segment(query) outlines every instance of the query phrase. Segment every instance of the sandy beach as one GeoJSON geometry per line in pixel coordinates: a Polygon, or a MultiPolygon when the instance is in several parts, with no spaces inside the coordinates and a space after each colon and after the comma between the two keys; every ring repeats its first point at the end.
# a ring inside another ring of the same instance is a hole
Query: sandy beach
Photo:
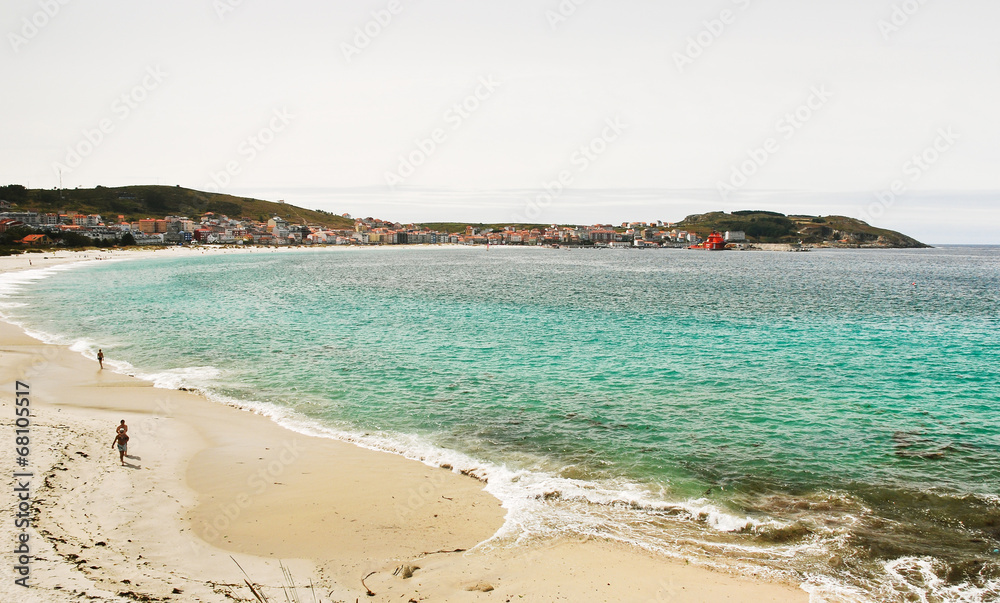
{"type": "MultiPolygon", "coordinates": [[[[12,324],[0,323],[0,414],[5,446],[0,447],[0,462],[13,476],[0,505],[4,514],[0,536],[8,543],[27,542],[30,554],[26,565],[9,548],[0,575],[0,601],[254,601],[254,589],[272,601],[284,601],[294,591],[300,601],[808,601],[809,595],[795,584],[777,584],[713,571],[610,542],[566,540],[511,546],[489,542],[504,523],[505,511],[474,477],[335,440],[308,436],[285,429],[264,416],[222,405],[190,392],[155,388],[148,382],[99,368],[97,362],[61,346],[40,343],[12,324]],[[18,467],[16,399],[17,391],[29,392],[28,465],[18,467]],[[130,443],[124,467],[112,445],[116,426],[123,418],[129,426],[130,443]],[[32,527],[22,531],[15,521],[27,493],[32,527]],[[27,566],[29,589],[15,584],[27,566]]],[[[68,252],[0,257],[0,273],[31,268],[131,254],[171,255],[203,252],[196,250],[68,252]]]]}

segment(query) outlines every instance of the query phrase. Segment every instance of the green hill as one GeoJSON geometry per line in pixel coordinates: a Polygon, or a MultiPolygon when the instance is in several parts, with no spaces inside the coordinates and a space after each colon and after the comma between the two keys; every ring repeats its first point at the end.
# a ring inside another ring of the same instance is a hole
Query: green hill
{"type": "Polygon", "coordinates": [[[245,218],[264,221],[274,216],[283,217],[291,223],[317,225],[334,229],[353,229],[354,221],[325,211],[306,209],[287,204],[222,194],[211,193],[178,187],[146,185],[111,188],[99,186],[93,189],[66,189],[62,190],[28,189],[18,185],[0,187],[0,199],[13,203],[17,211],[37,211],[43,213],[67,213],[99,214],[107,220],[115,221],[120,214],[130,221],[146,218],[161,218],[168,215],[199,217],[207,212],[226,215],[235,219],[245,218]]]}
{"type": "Polygon", "coordinates": [[[826,216],[786,215],[775,212],[759,210],[743,210],[729,214],[720,211],[688,216],[677,224],[677,228],[694,232],[705,238],[710,232],[743,231],[750,242],[765,243],[796,243],[841,245],[848,246],[871,246],[905,248],[921,248],[929,246],[896,231],[873,227],[863,221],[843,216],[826,216]]]}

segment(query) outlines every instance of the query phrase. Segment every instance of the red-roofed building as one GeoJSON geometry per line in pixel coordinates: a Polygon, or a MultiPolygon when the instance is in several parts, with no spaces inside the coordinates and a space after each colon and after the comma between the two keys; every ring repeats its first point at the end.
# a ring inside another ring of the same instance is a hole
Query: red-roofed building
{"type": "Polygon", "coordinates": [[[33,247],[40,246],[49,246],[53,244],[53,241],[46,234],[34,234],[26,236],[18,242],[25,245],[33,247]]]}
{"type": "Polygon", "coordinates": [[[0,233],[5,233],[10,227],[21,226],[25,224],[18,220],[10,219],[4,218],[6,219],[0,219],[0,233]]]}

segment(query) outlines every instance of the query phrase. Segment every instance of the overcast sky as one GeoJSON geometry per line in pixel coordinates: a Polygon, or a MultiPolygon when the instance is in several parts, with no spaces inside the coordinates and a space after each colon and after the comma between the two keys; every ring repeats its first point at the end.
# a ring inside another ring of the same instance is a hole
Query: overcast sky
{"type": "Polygon", "coordinates": [[[8,0],[0,13],[2,87],[0,131],[0,182],[46,188],[65,187],[159,183],[266,198],[343,213],[401,220],[539,221],[584,223],[682,219],[688,213],[752,208],[797,213],[846,214],[932,242],[1000,243],[1000,47],[997,43],[1000,3],[995,0],[720,0],[706,1],[600,0],[398,0],[353,1],[175,0],[168,2],[105,0],[8,0]]]}

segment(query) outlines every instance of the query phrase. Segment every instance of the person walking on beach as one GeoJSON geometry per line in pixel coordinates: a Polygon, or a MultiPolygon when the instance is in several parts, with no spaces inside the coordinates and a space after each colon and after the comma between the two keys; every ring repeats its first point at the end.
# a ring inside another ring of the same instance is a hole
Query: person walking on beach
{"type": "Polygon", "coordinates": [[[102,350],[103,349],[99,349],[97,356],[100,365],[100,369],[103,370],[103,362],[104,356],[102,350]]]}
{"type": "Polygon", "coordinates": [[[112,445],[112,450],[116,445],[119,452],[121,464],[123,466],[125,465],[124,458],[127,453],[127,444],[129,437],[125,431],[119,430],[116,435],[112,445]]]}

